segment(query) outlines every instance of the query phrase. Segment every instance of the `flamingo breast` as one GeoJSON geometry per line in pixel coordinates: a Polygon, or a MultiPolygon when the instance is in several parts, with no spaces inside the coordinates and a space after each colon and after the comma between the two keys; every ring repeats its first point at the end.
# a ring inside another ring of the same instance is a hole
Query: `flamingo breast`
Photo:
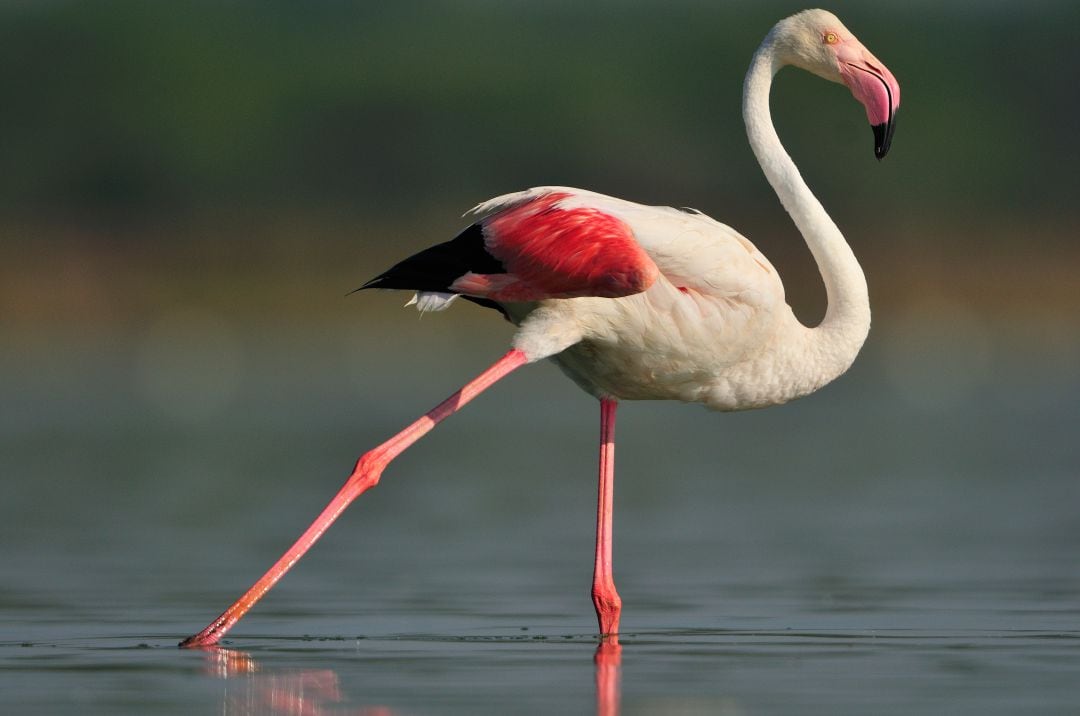
{"type": "MultiPolygon", "coordinates": [[[[626,400],[674,400],[703,404],[716,410],[735,410],[777,403],[771,386],[777,356],[776,350],[786,305],[775,306],[738,298],[719,298],[683,289],[662,277],[647,292],[618,299],[577,298],[541,304],[540,308],[548,312],[543,323],[549,332],[553,313],[582,332],[582,339],[550,357],[566,375],[591,395],[626,400]]],[[[522,324],[522,333],[531,330],[527,318],[522,324]]]]}

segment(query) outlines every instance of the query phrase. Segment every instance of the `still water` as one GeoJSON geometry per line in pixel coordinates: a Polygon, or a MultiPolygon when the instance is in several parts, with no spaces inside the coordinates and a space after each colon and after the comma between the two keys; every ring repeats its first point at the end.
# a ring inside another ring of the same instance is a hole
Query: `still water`
{"type": "Polygon", "coordinates": [[[384,345],[376,355],[341,330],[236,334],[203,325],[211,359],[200,376],[179,378],[206,356],[188,354],[169,367],[168,327],[114,340],[79,335],[6,343],[0,424],[2,576],[0,580],[0,708],[4,713],[529,714],[1067,714],[1080,710],[1080,454],[1075,437],[1080,391],[1075,363],[1053,360],[1032,369],[1031,356],[992,351],[973,377],[966,356],[947,355],[892,366],[887,336],[878,336],[851,374],[817,396],[771,411],[719,416],[688,405],[626,404],[619,415],[614,570],[624,606],[621,644],[598,649],[589,592],[598,408],[548,366],[530,367],[507,379],[407,452],[216,650],[180,651],[174,645],[218,614],[278,556],[341,484],[355,457],[440,399],[502,352],[502,336],[452,347],[444,357],[384,345]]]}

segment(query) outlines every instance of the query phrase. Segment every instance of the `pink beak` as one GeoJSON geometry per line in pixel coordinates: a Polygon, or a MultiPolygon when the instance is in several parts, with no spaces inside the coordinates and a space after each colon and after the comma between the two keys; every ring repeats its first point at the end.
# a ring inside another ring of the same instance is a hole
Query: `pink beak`
{"type": "Polygon", "coordinates": [[[896,115],[899,106],[900,94],[899,85],[892,73],[865,48],[855,40],[847,40],[837,47],[836,51],[841,78],[856,99],[864,105],[875,136],[875,156],[879,159],[883,158],[889,150],[895,129],[896,115]]]}

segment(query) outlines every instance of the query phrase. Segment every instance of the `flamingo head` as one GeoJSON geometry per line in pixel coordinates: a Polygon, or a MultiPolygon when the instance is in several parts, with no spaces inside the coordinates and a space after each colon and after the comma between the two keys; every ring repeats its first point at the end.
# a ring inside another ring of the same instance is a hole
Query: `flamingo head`
{"type": "Polygon", "coordinates": [[[900,97],[899,84],[893,75],[833,14],[823,10],[807,10],[780,21],[772,31],[774,46],[778,51],[780,60],[785,64],[792,64],[828,80],[846,85],[858,101],[863,104],[874,133],[875,156],[880,159],[886,155],[891,145],[900,97]]]}

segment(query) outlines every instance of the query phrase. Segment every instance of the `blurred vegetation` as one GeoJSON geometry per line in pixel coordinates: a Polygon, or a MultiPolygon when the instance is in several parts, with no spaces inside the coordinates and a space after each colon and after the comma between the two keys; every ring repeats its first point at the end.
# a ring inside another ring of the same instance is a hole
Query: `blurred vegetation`
{"type": "MultiPolygon", "coordinates": [[[[581,2],[128,2],[10,2],[0,5],[0,262],[0,317],[38,320],[65,309],[108,320],[147,302],[180,300],[185,289],[264,299],[269,281],[297,301],[319,280],[335,294],[360,284],[387,261],[455,233],[461,211],[494,194],[546,183],[582,186],[648,203],[696,206],[743,231],[774,257],[797,294],[817,295],[815,272],[746,146],[739,107],[742,77],[752,52],[771,24],[802,3],[673,1],[581,2]]],[[[903,100],[893,153],[876,167],[864,115],[844,89],[792,71],[780,75],[772,100],[779,132],[809,181],[856,246],[883,296],[915,290],[911,282],[944,281],[991,305],[1012,269],[1060,302],[1070,291],[1078,212],[1075,145],[1078,3],[957,1],[891,4],[846,1],[829,4],[902,82],[903,100]],[[948,264],[972,260],[965,272],[948,264]]]]}

